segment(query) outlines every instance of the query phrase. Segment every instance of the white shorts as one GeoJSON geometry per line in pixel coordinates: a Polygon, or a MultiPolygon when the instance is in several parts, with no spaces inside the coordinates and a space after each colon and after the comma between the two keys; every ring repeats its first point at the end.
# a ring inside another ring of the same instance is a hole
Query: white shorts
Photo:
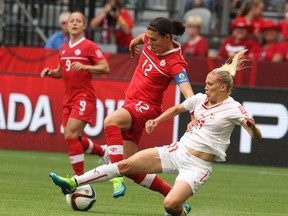
{"type": "Polygon", "coordinates": [[[162,166],[163,173],[171,173],[178,174],[175,181],[182,180],[186,181],[191,187],[194,194],[206,181],[212,173],[212,163],[201,159],[193,155],[187,150],[185,146],[177,142],[172,144],[161,147],[156,147],[158,151],[160,158],[162,166]]]}

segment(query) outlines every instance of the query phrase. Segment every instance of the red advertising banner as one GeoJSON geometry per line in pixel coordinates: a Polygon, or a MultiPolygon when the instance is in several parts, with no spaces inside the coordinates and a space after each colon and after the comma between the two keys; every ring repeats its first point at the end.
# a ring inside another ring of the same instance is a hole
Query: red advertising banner
{"type": "MultiPolygon", "coordinates": [[[[48,151],[66,151],[66,147],[64,142],[63,129],[61,125],[62,115],[63,81],[49,78],[41,78],[38,76],[2,75],[1,74],[0,97],[0,148],[11,149],[48,151]]],[[[94,80],[93,83],[96,90],[97,98],[97,117],[96,124],[91,126],[87,125],[85,132],[87,136],[97,143],[101,144],[105,144],[105,138],[103,132],[103,123],[106,116],[122,105],[124,98],[124,92],[130,82],[124,81],[100,80],[94,80]]],[[[140,149],[160,145],[172,143],[173,125],[173,120],[162,123],[151,135],[143,133],[143,138],[140,144],[140,149]]],[[[163,107],[165,109],[175,104],[176,85],[170,85],[166,92],[163,107]]]]}

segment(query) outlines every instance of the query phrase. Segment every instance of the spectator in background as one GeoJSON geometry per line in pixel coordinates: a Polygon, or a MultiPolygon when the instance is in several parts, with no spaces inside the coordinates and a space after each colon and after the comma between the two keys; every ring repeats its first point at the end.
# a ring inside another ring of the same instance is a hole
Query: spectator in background
{"type": "Polygon", "coordinates": [[[260,43],[254,46],[249,54],[249,56],[252,60],[265,61],[275,61],[275,54],[279,53],[281,50],[281,44],[279,41],[279,36],[281,31],[281,27],[279,24],[275,24],[273,20],[270,19],[265,21],[260,30],[261,30],[261,38],[260,43]]]}
{"type": "Polygon", "coordinates": [[[213,0],[187,0],[185,6],[185,12],[192,9],[202,7],[206,8],[212,11],[213,9],[213,0]]]}
{"type": "Polygon", "coordinates": [[[237,17],[231,24],[232,34],[233,35],[226,38],[225,38],[220,47],[217,58],[225,58],[233,56],[240,51],[248,49],[247,54],[249,54],[249,52],[253,46],[258,43],[254,40],[249,38],[249,32],[250,34],[253,30],[253,26],[243,17],[237,17]]]}
{"type": "Polygon", "coordinates": [[[130,42],[133,38],[132,33],[133,21],[128,11],[124,8],[122,6],[119,0],[108,0],[104,7],[103,11],[102,11],[93,18],[90,23],[90,28],[99,27],[106,29],[101,32],[101,43],[112,43],[113,31],[116,31],[116,35],[117,53],[125,53],[129,52],[129,46],[130,42]]]}
{"type": "Polygon", "coordinates": [[[283,40],[288,41],[288,2],[286,2],[284,8],[284,19],[279,22],[281,23],[279,23],[281,27],[281,35],[283,40]]]}
{"type": "Polygon", "coordinates": [[[251,23],[253,27],[253,34],[252,34],[255,38],[259,38],[261,25],[263,25],[264,21],[264,20],[262,17],[262,13],[265,7],[265,4],[263,0],[247,0],[245,1],[244,1],[239,10],[237,17],[245,17],[246,21],[251,23]]]}
{"type": "Polygon", "coordinates": [[[198,16],[189,16],[185,23],[186,27],[186,31],[189,37],[189,40],[185,43],[183,44],[182,51],[185,57],[194,57],[196,56],[207,57],[208,55],[209,46],[205,38],[200,35],[200,32],[202,23],[202,19],[198,16]]]}
{"type": "Polygon", "coordinates": [[[67,26],[68,19],[70,15],[70,12],[64,12],[60,14],[59,19],[59,23],[61,30],[57,31],[50,36],[47,41],[45,45],[45,48],[50,49],[55,49],[60,50],[61,46],[65,43],[69,41],[69,34],[67,26]]]}

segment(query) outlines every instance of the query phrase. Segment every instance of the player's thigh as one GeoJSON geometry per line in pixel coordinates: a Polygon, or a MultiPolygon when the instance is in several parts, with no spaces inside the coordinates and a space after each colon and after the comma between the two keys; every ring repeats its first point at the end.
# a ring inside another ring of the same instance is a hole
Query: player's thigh
{"type": "Polygon", "coordinates": [[[81,136],[84,129],[87,123],[85,121],[70,117],[65,127],[64,128],[64,134],[65,138],[68,138],[81,136]]]}
{"type": "Polygon", "coordinates": [[[104,127],[111,125],[115,125],[119,127],[122,130],[129,129],[131,126],[132,119],[130,114],[126,109],[120,108],[119,108],[106,117],[104,121],[104,127]]]}
{"type": "Polygon", "coordinates": [[[135,142],[128,140],[123,140],[123,146],[124,144],[123,153],[124,159],[126,159],[133,155],[138,151],[138,147],[135,142]]]}
{"type": "Polygon", "coordinates": [[[148,148],[150,149],[143,150],[138,152],[127,159],[126,159],[122,161],[118,162],[118,166],[120,173],[124,175],[141,173],[145,173],[149,174],[160,173],[162,172],[162,167],[160,158],[158,152],[156,148],[148,148]]]}
{"type": "Polygon", "coordinates": [[[182,206],[189,197],[193,195],[193,193],[191,187],[187,182],[183,180],[178,180],[180,181],[176,181],[174,185],[168,194],[165,198],[164,202],[164,206],[171,206],[176,207],[180,205],[182,206]]]}

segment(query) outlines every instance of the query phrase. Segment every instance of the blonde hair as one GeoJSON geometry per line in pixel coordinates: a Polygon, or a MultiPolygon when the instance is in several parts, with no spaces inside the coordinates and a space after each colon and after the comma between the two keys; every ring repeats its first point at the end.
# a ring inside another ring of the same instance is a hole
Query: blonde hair
{"type": "Polygon", "coordinates": [[[192,15],[190,16],[186,19],[185,23],[186,27],[188,25],[192,25],[196,26],[201,27],[202,23],[202,20],[200,16],[196,16],[192,15]]]}
{"type": "Polygon", "coordinates": [[[69,17],[70,17],[71,13],[68,11],[64,11],[66,12],[62,12],[59,16],[59,24],[62,24],[60,23],[64,21],[67,22],[69,17]]]}
{"type": "Polygon", "coordinates": [[[237,70],[245,68],[244,67],[244,61],[247,61],[247,59],[241,59],[241,58],[243,55],[247,50],[248,49],[244,50],[243,50],[235,54],[232,60],[228,59],[225,63],[225,64],[218,68],[216,68],[210,72],[216,75],[220,82],[227,85],[227,90],[230,95],[233,85],[233,79],[236,75],[237,70]]]}

